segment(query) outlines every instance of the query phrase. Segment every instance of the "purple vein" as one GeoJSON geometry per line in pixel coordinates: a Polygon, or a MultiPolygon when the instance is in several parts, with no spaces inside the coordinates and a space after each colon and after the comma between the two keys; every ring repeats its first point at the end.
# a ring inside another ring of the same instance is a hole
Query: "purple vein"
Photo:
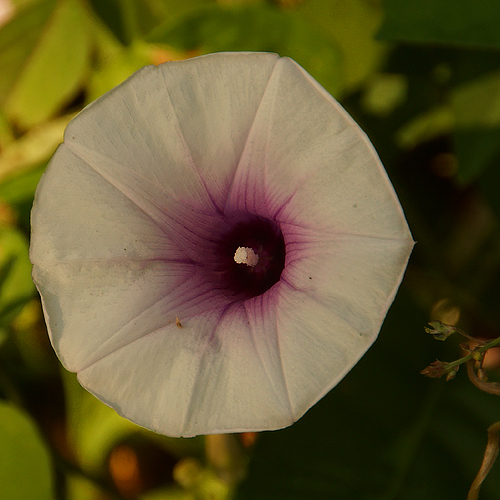
{"type": "MultiPolygon", "coordinates": [[[[164,226],[144,207],[140,200],[140,196],[137,198],[130,193],[134,191],[128,188],[117,180],[98,169],[88,161],[79,153],[78,149],[87,149],[84,145],[71,142],[64,142],[72,153],[129,200],[155,224],[167,238],[171,241],[181,250],[186,252],[185,248],[175,239],[172,239],[164,226]]],[[[179,222],[153,201],[148,202],[163,215],[167,219],[182,226],[183,230],[197,237],[213,242],[205,237],[200,235],[194,230],[179,222]]],[[[114,160],[98,153],[93,152],[110,163],[117,164],[114,160]]]]}

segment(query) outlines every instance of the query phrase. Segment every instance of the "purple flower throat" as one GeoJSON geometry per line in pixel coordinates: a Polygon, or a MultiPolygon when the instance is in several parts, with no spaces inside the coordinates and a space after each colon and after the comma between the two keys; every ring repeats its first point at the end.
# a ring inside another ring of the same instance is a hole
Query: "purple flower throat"
{"type": "Polygon", "coordinates": [[[283,235],[278,225],[271,220],[261,217],[247,215],[246,219],[240,220],[227,232],[220,237],[216,250],[218,265],[217,273],[220,278],[220,285],[228,294],[239,299],[246,299],[255,297],[265,292],[278,282],[285,265],[286,250],[283,235]],[[238,263],[236,253],[240,249],[249,249],[251,256],[248,263],[242,262],[238,263]],[[252,258],[257,261],[254,264],[252,258]]]}

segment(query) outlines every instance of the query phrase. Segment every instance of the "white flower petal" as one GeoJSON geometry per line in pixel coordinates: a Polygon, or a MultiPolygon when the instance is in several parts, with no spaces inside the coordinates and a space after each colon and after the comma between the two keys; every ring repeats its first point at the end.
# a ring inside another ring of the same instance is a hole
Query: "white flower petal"
{"type": "Polygon", "coordinates": [[[270,54],[219,54],[146,68],[85,109],[67,128],[64,144],[57,151],[39,187],[33,210],[31,255],[34,279],[40,292],[51,340],[64,366],[76,372],[82,384],[117,411],[141,425],[169,435],[275,429],[289,425],[338,382],[373,342],[402,276],[413,242],[394,191],[370,142],[339,104],[293,61],[270,54]],[[280,281],[261,293],[273,262],[286,259],[280,281]],[[235,264],[234,255],[239,246],[255,251],[255,265],[235,264]],[[247,278],[259,295],[243,293],[247,278]],[[259,237],[260,221],[254,214],[270,220],[259,237]],[[230,275],[228,264],[251,274],[230,275]],[[274,224],[281,229],[286,249],[285,253],[274,224]],[[268,248],[262,240],[275,238],[268,248]]]}
{"type": "Polygon", "coordinates": [[[374,341],[401,281],[407,260],[413,246],[411,242],[349,235],[315,235],[296,234],[295,242],[287,244],[290,258],[281,279],[283,286],[281,290],[277,316],[285,378],[289,387],[295,414],[299,417],[333,387],[356,363],[374,341]]]}
{"type": "MultiPolygon", "coordinates": [[[[324,301],[333,296],[340,297],[347,303],[355,305],[358,309],[353,311],[353,321],[357,320],[356,328],[365,330],[360,322],[365,318],[370,321],[370,329],[379,328],[403,276],[406,263],[413,247],[413,242],[347,234],[315,234],[299,230],[294,225],[294,241],[287,242],[288,258],[282,279],[293,287],[324,301]]],[[[342,309],[337,305],[333,309],[337,315],[342,315],[342,309]]]]}
{"type": "Polygon", "coordinates": [[[32,262],[38,265],[50,265],[62,261],[85,259],[90,260],[117,258],[143,259],[166,258],[181,258],[185,255],[179,251],[178,247],[168,240],[159,226],[145,213],[111,184],[107,182],[84,162],[63,146],[58,149],[46,173],[42,178],[37,190],[32,218],[31,253],[32,262]]]}
{"type": "Polygon", "coordinates": [[[279,428],[290,425],[295,419],[291,413],[289,396],[284,383],[283,372],[272,324],[277,324],[272,294],[266,294],[244,304],[237,304],[182,321],[182,328],[172,324],[137,340],[102,358],[79,373],[78,378],[85,387],[120,413],[148,428],[173,436],[192,436],[197,434],[279,428]]]}
{"type": "Polygon", "coordinates": [[[205,351],[210,348],[210,338],[220,316],[220,311],[217,310],[192,319],[179,327],[175,323],[150,333],[102,358],[78,373],[78,379],[84,387],[125,417],[147,428],[173,436],[180,436],[183,431],[192,396],[205,351]]]}
{"type": "Polygon", "coordinates": [[[271,77],[242,156],[228,201],[227,207],[249,210],[262,215],[320,230],[327,229],[355,234],[376,235],[412,241],[396,195],[376,153],[363,132],[333,98],[299,66],[290,59],[283,58],[278,61],[271,77]],[[262,207],[266,207],[266,213],[262,213],[262,207]]]}
{"type": "Polygon", "coordinates": [[[194,265],[157,260],[149,261],[116,260],[112,261],[82,261],[62,262],[46,269],[36,266],[34,270],[34,278],[41,294],[52,343],[64,365],[71,371],[78,371],[139,338],[170,324],[176,324],[176,319],[189,317],[224,305],[228,300],[214,291],[213,284],[207,281],[202,269],[194,265]]]}
{"type": "Polygon", "coordinates": [[[146,177],[138,177],[131,171],[118,174],[123,168],[112,160],[108,160],[95,152],[89,150],[85,160],[65,143],[59,147],[42,179],[36,197],[32,223],[33,228],[31,248],[32,262],[38,264],[56,263],[60,260],[122,258],[139,259],[185,260],[206,261],[213,251],[212,239],[214,232],[223,230],[227,224],[214,211],[206,213],[179,201],[166,194],[146,177]],[[102,165],[106,171],[100,170],[102,165]]]}
{"type": "Polygon", "coordinates": [[[217,354],[207,356],[200,372],[198,384],[194,392],[190,415],[186,423],[185,432],[189,435],[207,433],[257,431],[282,428],[289,425],[295,421],[289,395],[284,376],[276,331],[277,324],[276,297],[279,292],[278,286],[267,293],[246,301],[242,304],[234,304],[220,320],[215,333],[219,343],[217,354]],[[200,429],[200,423],[205,427],[200,429]]]}
{"type": "Polygon", "coordinates": [[[373,342],[376,333],[360,332],[340,315],[332,315],[330,308],[306,293],[292,289],[283,291],[278,307],[278,328],[283,371],[292,403],[295,419],[299,418],[346,375],[373,342]]]}
{"type": "Polygon", "coordinates": [[[137,189],[136,180],[147,181],[148,187],[155,190],[152,197],[157,199],[159,193],[164,191],[182,201],[188,200],[191,205],[206,204],[207,198],[219,209],[220,200],[225,199],[233,174],[273,68],[278,59],[278,55],[261,53],[241,55],[228,53],[213,55],[155,67],[147,67],[136,73],[128,80],[89,106],[68,126],[65,136],[65,143],[106,174],[126,184],[132,189],[137,189]]]}

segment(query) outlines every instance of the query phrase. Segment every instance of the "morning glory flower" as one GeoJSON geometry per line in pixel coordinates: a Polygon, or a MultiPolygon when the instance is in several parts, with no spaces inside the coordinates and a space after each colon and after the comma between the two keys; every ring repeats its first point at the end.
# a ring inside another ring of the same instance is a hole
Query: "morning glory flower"
{"type": "Polygon", "coordinates": [[[265,53],[222,53],[146,67],[84,109],[67,127],[63,144],[57,150],[37,189],[32,215],[32,275],[40,293],[51,342],[64,367],[76,373],[84,387],[123,416],[147,428],[171,436],[276,429],[291,425],[343,378],[373,342],[400,283],[413,242],[395,192],[369,140],[338,103],[294,61],[265,53]]]}

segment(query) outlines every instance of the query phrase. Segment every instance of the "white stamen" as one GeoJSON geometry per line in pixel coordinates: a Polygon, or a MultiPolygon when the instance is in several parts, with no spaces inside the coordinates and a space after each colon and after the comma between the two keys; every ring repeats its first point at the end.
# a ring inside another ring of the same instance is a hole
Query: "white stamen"
{"type": "Polygon", "coordinates": [[[245,264],[251,267],[255,267],[259,260],[259,256],[255,253],[253,249],[248,247],[238,247],[234,255],[234,259],[236,263],[241,264],[245,264]]]}

